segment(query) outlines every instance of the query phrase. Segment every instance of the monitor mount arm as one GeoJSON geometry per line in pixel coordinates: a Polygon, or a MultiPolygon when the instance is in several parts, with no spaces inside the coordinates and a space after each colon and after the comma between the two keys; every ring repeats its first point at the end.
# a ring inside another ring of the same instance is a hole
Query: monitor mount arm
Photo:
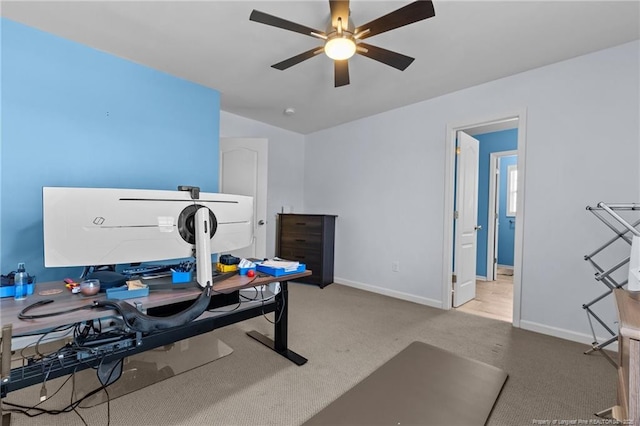
{"type": "MultiPolygon", "coordinates": [[[[211,237],[210,232],[212,226],[209,209],[200,205],[195,214],[194,220],[195,234],[195,252],[197,272],[197,281],[200,286],[204,288],[212,285],[211,243],[210,242],[211,237]]],[[[192,186],[181,185],[177,187],[179,191],[186,191],[190,192],[192,200],[199,200],[200,188],[192,186]]]]}
{"type": "Polygon", "coordinates": [[[204,288],[212,285],[212,272],[210,234],[211,224],[210,220],[209,209],[205,207],[201,207],[196,211],[195,218],[195,236],[196,242],[195,246],[197,274],[197,281],[200,286],[204,288]]]}

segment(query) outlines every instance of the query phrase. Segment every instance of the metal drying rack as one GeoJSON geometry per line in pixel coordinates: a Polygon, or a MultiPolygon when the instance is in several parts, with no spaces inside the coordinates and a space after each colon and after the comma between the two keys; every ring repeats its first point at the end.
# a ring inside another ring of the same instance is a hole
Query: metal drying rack
{"type": "MultiPolygon", "coordinates": [[[[614,289],[622,288],[628,283],[628,279],[619,282],[611,275],[630,262],[630,256],[627,256],[607,269],[605,269],[596,261],[595,257],[620,239],[631,245],[633,235],[640,236],[640,219],[632,223],[629,222],[619,215],[616,211],[640,211],[640,204],[606,204],[601,202],[595,207],[588,206],[587,209],[605,224],[616,235],[590,254],[584,256],[584,259],[590,263],[596,271],[595,280],[602,283],[608,288],[604,293],[582,306],[586,311],[593,336],[593,342],[591,348],[584,353],[588,354],[601,350],[617,340],[618,333],[610,327],[592,310],[592,306],[612,293],[614,289]],[[592,319],[596,320],[612,337],[603,342],[599,342],[594,329],[592,319]]],[[[605,352],[600,352],[617,368],[617,363],[605,352]]]]}

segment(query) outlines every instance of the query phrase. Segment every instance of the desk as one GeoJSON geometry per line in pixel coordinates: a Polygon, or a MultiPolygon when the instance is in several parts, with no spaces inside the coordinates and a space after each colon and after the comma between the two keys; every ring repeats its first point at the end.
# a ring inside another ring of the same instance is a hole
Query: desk
{"type": "Polygon", "coordinates": [[[636,292],[632,292],[622,289],[615,289],[614,292],[619,321],[619,327],[618,350],[619,354],[618,373],[618,385],[617,406],[612,409],[613,417],[619,420],[631,420],[634,425],[640,424],[640,295],[636,292]]]}
{"type": "MultiPolygon", "coordinates": [[[[214,284],[213,291],[220,293],[228,293],[245,288],[280,282],[281,291],[270,301],[243,302],[239,308],[232,311],[211,313],[207,312],[197,319],[184,325],[140,336],[134,346],[114,351],[100,357],[84,359],[80,362],[75,359],[60,360],[56,365],[47,367],[49,380],[88,368],[97,366],[99,362],[110,362],[187,338],[192,337],[235,323],[271,312],[275,313],[274,340],[252,330],[247,334],[298,365],[303,365],[307,360],[298,354],[288,349],[288,281],[312,275],[310,270],[298,273],[277,277],[261,274],[253,278],[237,275],[214,284]]],[[[53,298],[54,302],[34,310],[34,314],[63,311],[88,304],[97,299],[107,297],[103,293],[90,297],[72,294],[64,288],[63,281],[37,284],[34,294],[23,301],[15,301],[11,298],[0,299],[0,324],[2,328],[0,362],[0,397],[4,397],[10,392],[39,383],[44,380],[43,369],[39,363],[11,369],[11,337],[49,330],[56,327],[117,315],[116,311],[95,309],[83,310],[42,319],[22,320],[16,318],[22,309],[40,300],[53,298]],[[42,296],[37,293],[56,288],[65,289],[61,294],[42,296]]],[[[196,299],[201,293],[201,289],[195,287],[190,289],[151,291],[147,297],[126,300],[133,305],[137,302],[145,309],[157,307],[196,299]]]]}

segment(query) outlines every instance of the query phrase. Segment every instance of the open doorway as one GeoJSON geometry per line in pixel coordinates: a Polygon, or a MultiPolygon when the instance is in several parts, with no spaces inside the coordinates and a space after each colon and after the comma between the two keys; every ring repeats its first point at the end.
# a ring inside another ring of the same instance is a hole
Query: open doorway
{"type": "Polygon", "coordinates": [[[477,246],[476,293],[473,299],[458,307],[459,311],[512,323],[513,309],[513,287],[515,224],[517,193],[517,123],[513,122],[514,128],[501,129],[473,135],[479,141],[480,151],[478,186],[478,219],[477,246]],[[516,148],[512,150],[502,151],[506,148],[516,148]]]}
{"type": "Polygon", "coordinates": [[[470,303],[458,300],[459,309],[481,315],[512,322],[514,326],[519,326],[522,258],[522,234],[524,197],[525,111],[493,119],[457,125],[449,125],[447,129],[447,173],[445,207],[445,229],[452,232],[445,232],[444,253],[445,272],[443,290],[443,308],[452,309],[457,283],[454,249],[457,243],[455,225],[463,212],[453,210],[458,186],[454,179],[458,171],[456,161],[458,149],[456,143],[458,132],[463,131],[479,140],[483,171],[479,171],[476,244],[477,249],[475,291],[470,303]],[[500,228],[511,233],[511,243],[499,238],[500,228]],[[500,198],[511,204],[501,212],[499,202],[500,198]],[[501,186],[498,172],[500,165],[504,169],[502,176],[506,181],[501,186]],[[507,181],[511,175],[511,188],[507,181]]]}

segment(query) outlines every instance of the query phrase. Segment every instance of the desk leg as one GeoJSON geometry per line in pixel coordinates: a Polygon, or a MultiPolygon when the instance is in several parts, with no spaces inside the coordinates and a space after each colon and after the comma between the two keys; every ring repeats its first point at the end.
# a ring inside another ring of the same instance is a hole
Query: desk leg
{"type": "Polygon", "coordinates": [[[271,339],[255,331],[250,331],[247,334],[299,366],[304,365],[307,361],[307,359],[296,353],[288,349],[288,281],[280,281],[281,291],[276,297],[276,303],[274,333],[274,340],[271,339]]]}
{"type": "MultiPolygon", "coordinates": [[[[11,360],[11,348],[12,326],[13,325],[9,324],[2,327],[0,342],[1,349],[0,356],[0,379],[3,385],[10,380],[11,360]]],[[[11,413],[2,413],[2,397],[0,394],[0,406],[1,426],[9,426],[11,423],[11,413]]]]}

